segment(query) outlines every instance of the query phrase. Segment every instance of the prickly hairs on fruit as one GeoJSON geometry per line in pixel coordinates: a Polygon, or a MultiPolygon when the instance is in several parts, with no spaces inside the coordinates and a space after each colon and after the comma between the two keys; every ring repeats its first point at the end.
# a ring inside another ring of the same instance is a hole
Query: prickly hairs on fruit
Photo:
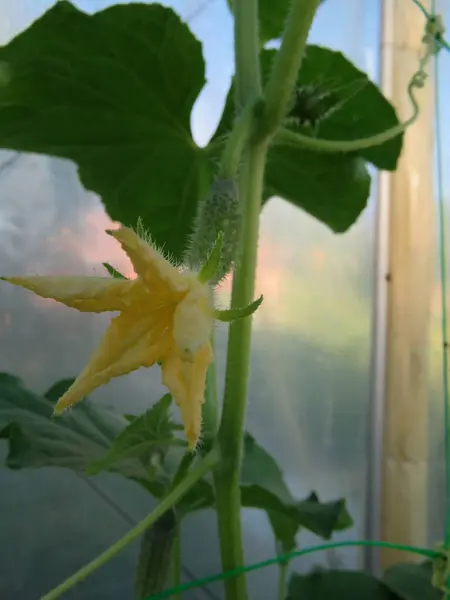
{"type": "Polygon", "coordinates": [[[213,246],[219,234],[223,237],[220,256],[215,272],[209,283],[217,284],[231,271],[236,261],[241,234],[241,208],[237,185],[235,180],[219,178],[213,182],[205,199],[199,204],[194,227],[194,231],[190,239],[184,262],[194,269],[203,262],[204,258],[213,246]]]}

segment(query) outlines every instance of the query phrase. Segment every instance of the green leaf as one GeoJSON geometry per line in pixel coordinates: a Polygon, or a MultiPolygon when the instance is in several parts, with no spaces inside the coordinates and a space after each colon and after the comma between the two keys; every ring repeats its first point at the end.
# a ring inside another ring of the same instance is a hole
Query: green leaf
{"type": "Polygon", "coordinates": [[[206,192],[212,178],[204,151],[195,145],[190,130],[190,118],[193,105],[205,82],[204,65],[201,46],[189,29],[171,9],[157,4],[136,4],[116,5],[89,16],[66,1],[59,1],[27,29],[0,50],[0,62],[7,65],[9,77],[1,89],[0,110],[0,148],[51,155],[73,160],[78,166],[80,179],[86,188],[99,194],[111,219],[135,227],[139,217],[155,243],[176,257],[181,257],[196,213],[197,202],[206,192]]]}
{"type": "Polygon", "coordinates": [[[137,419],[138,417],[137,415],[129,414],[124,414],[123,417],[130,423],[137,419]]]}
{"type": "Polygon", "coordinates": [[[93,475],[103,470],[108,470],[115,464],[129,458],[138,458],[154,477],[161,469],[168,450],[170,446],[186,446],[186,442],[174,436],[175,425],[170,417],[170,410],[172,399],[171,394],[166,394],[159,401],[143,414],[135,419],[122,430],[114,440],[108,454],[90,465],[87,470],[87,475],[93,475]]]}
{"type": "Polygon", "coordinates": [[[206,260],[201,269],[198,276],[198,280],[203,283],[207,283],[215,277],[220,266],[223,242],[223,232],[219,230],[216,240],[207,257],[206,260]]]}
{"type": "Polygon", "coordinates": [[[223,322],[230,322],[238,319],[245,318],[252,315],[259,307],[263,301],[263,296],[261,295],[260,297],[245,307],[241,308],[220,310],[215,310],[214,313],[215,318],[223,322]]]}
{"type": "Polygon", "coordinates": [[[286,600],[382,600],[398,600],[396,596],[381,582],[371,575],[363,572],[334,570],[326,570],[318,569],[307,575],[301,575],[294,573],[291,577],[288,586],[288,593],[286,600]]]}
{"type": "Polygon", "coordinates": [[[352,525],[352,521],[346,510],[344,500],[321,503],[317,495],[313,492],[305,499],[297,502],[292,496],[284,481],[282,471],[272,457],[260,446],[256,442],[250,434],[246,433],[244,441],[244,456],[241,473],[241,496],[243,506],[258,508],[266,511],[277,541],[283,552],[288,552],[294,549],[296,545],[295,537],[302,527],[326,539],[330,538],[334,531],[347,528],[352,525]]]}
{"type": "MultiPolygon", "coordinates": [[[[350,528],[353,523],[346,510],[344,500],[321,503],[314,492],[300,502],[294,499],[284,481],[282,472],[276,462],[254,439],[250,434],[246,432],[244,440],[244,455],[240,475],[242,504],[247,507],[261,509],[266,511],[277,541],[285,553],[295,548],[295,537],[302,526],[324,538],[329,538],[333,531],[350,528]]],[[[196,483],[181,501],[177,508],[177,514],[182,516],[190,512],[215,506],[214,489],[208,476],[196,483]]]]}
{"type": "Polygon", "coordinates": [[[293,498],[284,480],[282,471],[274,459],[263,447],[258,444],[253,436],[247,431],[244,438],[244,455],[241,470],[240,479],[241,487],[246,488],[257,486],[276,497],[282,502],[289,503],[293,502],[293,498]]]}
{"type": "MultiPolygon", "coordinates": [[[[297,80],[297,87],[302,88],[309,86],[318,89],[319,96],[322,91],[331,92],[333,99],[333,105],[337,108],[320,122],[317,131],[317,137],[332,140],[353,140],[367,138],[395,127],[399,124],[395,109],[385,97],[377,85],[370,80],[365,72],[360,70],[340,52],[316,45],[308,45],[297,80]]],[[[399,135],[380,145],[358,151],[358,155],[378,168],[392,171],[396,169],[398,159],[402,150],[403,135],[399,135]]],[[[267,51],[264,57],[266,73],[268,71],[277,51],[267,51]]],[[[289,127],[295,131],[311,135],[305,128],[289,127]]]]}
{"type": "MultiPolygon", "coordinates": [[[[6,373],[0,373],[0,425],[1,437],[7,440],[9,445],[9,453],[6,460],[6,466],[13,469],[49,467],[66,467],[78,472],[83,472],[89,463],[103,455],[119,432],[123,429],[126,423],[123,418],[99,406],[95,406],[86,398],[71,411],[56,419],[52,417],[54,403],[74,381],[69,379],[58,382],[43,396],[34,393],[27,389],[19,378],[6,373]]],[[[124,464],[114,466],[111,470],[122,474],[131,479],[145,477],[145,470],[137,463],[128,462],[124,464]]]]}
{"type": "MultiPolygon", "coordinates": [[[[367,74],[360,70],[340,52],[316,45],[308,45],[297,78],[296,89],[316,91],[314,97],[320,98],[325,94],[331,94],[329,111],[324,108],[325,116],[319,122],[314,137],[333,140],[355,140],[370,137],[397,126],[399,122],[395,109],[385,97],[379,87],[368,78],[367,74]]],[[[402,149],[403,135],[399,135],[378,146],[362,149],[355,154],[380,169],[395,170],[402,149]]],[[[219,141],[231,129],[235,116],[233,82],[226,100],[223,114],[212,140],[219,141]]],[[[277,50],[263,50],[260,56],[263,82],[266,83],[270,74],[277,50]]],[[[292,124],[286,127],[295,132],[311,136],[311,128],[292,124]]],[[[305,119],[311,112],[311,99],[302,108],[305,119]]],[[[318,155],[322,157],[328,154],[304,150],[306,154],[318,155]]],[[[279,146],[275,146],[270,153],[272,157],[279,146]]],[[[339,154],[333,153],[331,157],[338,158],[339,154]]]]}
{"type": "MultiPolygon", "coordinates": [[[[298,147],[277,144],[270,147],[265,176],[264,201],[276,195],[294,204],[327,225],[335,232],[344,232],[353,224],[364,209],[370,192],[370,180],[365,161],[371,162],[380,169],[394,170],[401,151],[403,137],[401,135],[381,145],[350,154],[317,152],[298,147]]],[[[375,84],[368,79],[366,74],[359,70],[339,52],[313,45],[309,45],[297,79],[297,87],[302,88],[310,86],[332,92],[334,109],[318,124],[317,137],[335,140],[352,140],[369,137],[398,125],[398,120],[394,109],[375,84]]],[[[222,117],[209,149],[211,155],[215,155],[232,126],[235,118],[233,85],[229,92],[222,117]]],[[[262,80],[267,81],[277,50],[264,50],[261,54],[262,80]]],[[[289,125],[292,131],[311,136],[311,128],[289,125]]]]}
{"type": "Polygon", "coordinates": [[[371,180],[364,161],[357,157],[346,155],[319,154],[296,148],[279,146],[270,148],[266,172],[265,199],[275,196],[281,197],[298,207],[328,226],[336,233],[344,233],[356,221],[366,206],[370,193],[371,180]]]}
{"type": "MultiPolygon", "coordinates": [[[[258,4],[259,22],[259,32],[261,43],[276,39],[281,37],[284,30],[290,5],[290,0],[259,0],[258,4]]],[[[227,0],[229,6],[232,11],[233,0],[227,0]]]]}
{"type": "Polygon", "coordinates": [[[432,573],[432,564],[429,560],[421,564],[402,563],[394,565],[387,570],[382,579],[385,584],[391,591],[395,593],[400,600],[440,600],[445,597],[443,592],[433,587],[431,583],[432,573]]]}
{"type": "Polygon", "coordinates": [[[113,266],[106,262],[103,262],[102,264],[110,275],[114,278],[117,279],[128,279],[113,267],[113,266]]]}
{"type": "Polygon", "coordinates": [[[296,536],[302,527],[325,539],[330,539],[334,531],[340,531],[352,527],[353,522],[347,510],[344,499],[322,503],[314,491],[307,498],[293,504],[293,509],[276,510],[269,512],[269,518],[279,546],[284,554],[293,551],[296,546],[296,536]]]}

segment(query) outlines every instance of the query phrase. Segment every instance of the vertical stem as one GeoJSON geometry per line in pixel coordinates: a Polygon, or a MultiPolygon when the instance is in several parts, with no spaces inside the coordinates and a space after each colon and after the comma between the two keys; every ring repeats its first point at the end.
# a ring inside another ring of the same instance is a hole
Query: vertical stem
{"type": "MultiPolygon", "coordinates": [[[[214,472],[214,482],[222,564],[223,571],[231,570],[244,565],[240,509],[241,505],[239,481],[245,413],[252,318],[245,318],[230,324],[223,410],[218,439],[220,446],[224,451],[220,465],[214,472]]],[[[237,266],[234,273],[231,308],[244,307],[253,300],[257,253],[259,214],[261,203],[264,171],[267,149],[266,143],[251,148],[247,143],[239,179],[239,192],[242,204],[242,233],[237,266]]],[[[254,103],[262,94],[259,58],[258,0],[234,0],[236,113],[254,103]]],[[[225,581],[226,600],[247,600],[246,576],[240,575],[225,581]]]]}
{"type": "MultiPolygon", "coordinates": [[[[250,136],[253,125],[253,117],[256,103],[250,102],[245,107],[237,119],[228,139],[222,155],[219,176],[222,178],[236,179],[237,174],[243,151],[250,136]]],[[[255,90],[259,89],[259,84],[255,83],[255,90]]]]}
{"type": "MultiPolygon", "coordinates": [[[[210,451],[217,436],[218,425],[219,421],[219,410],[217,386],[217,382],[216,361],[211,363],[207,372],[206,382],[205,399],[202,409],[202,418],[203,426],[201,451],[202,455],[206,455],[210,451]]],[[[215,337],[213,331],[211,338],[211,345],[215,351],[215,337]]]]}
{"type": "MultiPolygon", "coordinates": [[[[231,309],[242,308],[253,301],[257,256],[259,221],[265,165],[270,137],[282,123],[288,99],[293,87],[305,45],[308,32],[319,0],[292,0],[293,4],[280,53],[281,57],[277,60],[268,87],[268,111],[266,117],[270,122],[258,139],[252,138],[243,146],[244,150],[239,179],[239,191],[242,204],[242,235],[237,264],[234,274],[231,309]],[[278,101],[275,86],[281,80],[283,88],[278,101]]],[[[235,321],[230,325],[223,410],[218,437],[222,461],[214,471],[214,480],[222,563],[223,571],[234,570],[244,564],[244,555],[242,542],[240,480],[240,467],[242,452],[250,355],[252,319],[249,317],[235,321]]],[[[259,57],[258,15],[258,0],[233,0],[235,21],[236,105],[237,115],[262,97],[259,57]]],[[[247,592],[244,574],[225,581],[226,600],[247,600],[247,592]]]]}
{"type": "MultiPolygon", "coordinates": [[[[180,527],[180,523],[178,522],[176,527],[176,531],[172,549],[171,579],[171,585],[175,588],[180,586],[181,582],[181,550],[180,527]]],[[[181,600],[181,592],[177,592],[172,595],[172,600],[181,600]]]]}
{"type": "MultiPolygon", "coordinates": [[[[252,318],[248,317],[234,322],[230,325],[223,410],[219,436],[220,446],[223,452],[221,464],[214,474],[214,478],[223,571],[232,570],[244,564],[240,511],[241,503],[239,481],[247,392],[247,385],[249,366],[252,318]]],[[[231,307],[235,308],[247,305],[253,300],[257,253],[259,218],[267,144],[261,144],[249,149],[242,166],[240,188],[241,197],[245,199],[243,221],[243,236],[238,265],[234,274],[231,307]]],[[[225,581],[227,600],[245,600],[247,596],[245,579],[242,575],[225,581]]]]}
{"type": "Polygon", "coordinates": [[[289,563],[285,561],[278,564],[278,568],[279,574],[277,600],[285,600],[286,592],[286,582],[287,572],[289,563]]]}
{"type": "Polygon", "coordinates": [[[257,0],[233,0],[234,16],[235,60],[235,80],[236,96],[235,98],[237,113],[251,102],[260,97],[262,92],[259,57],[258,10],[257,0]]]}
{"type": "Polygon", "coordinates": [[[290,102],[292,98],[293,89],[297,78],[306,45],[307,37],[320,0],[292,0],[288,18],[280,49],[276,56],[270,77],[265,88],[266,109],[264,116],[263,134],[267,136],[275,133],[285,117],[290,102]]]}

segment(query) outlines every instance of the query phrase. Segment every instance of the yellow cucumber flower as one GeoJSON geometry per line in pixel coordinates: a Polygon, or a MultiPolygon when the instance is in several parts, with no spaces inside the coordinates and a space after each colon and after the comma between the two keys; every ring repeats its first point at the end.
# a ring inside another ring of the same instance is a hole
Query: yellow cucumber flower
{"type": "Polygon", "coordinates": [[[261,304],[262,298],[243,310],[219,311],[214,309],[212,289],[207,282],[220,256],[221,238],[200,273],[180,270],[130,228],[123,228],[107,232],[119,242],[131,261],[137,278],[133,280],[108,277],[71,277],[37,276],[1,278],[11,283],[30,290],[44,298],[50,298],[83,312],[102,312],[119,311],[119,315],[113,318],[102,340],[83,371],[57,403],[54,410],[55,415],[76,404],[94,390],[114,378],[144,367],[151,367],[157,362],[161,364],[163,385],[166,385],[180,409],[186,435],[190,448],[194,447],[199,439],[201,428],[201,408],[204,401],[206,374],[213,357],[213,350],[210,341],[214,318],[227,321],[251,314],[261,304]]]}

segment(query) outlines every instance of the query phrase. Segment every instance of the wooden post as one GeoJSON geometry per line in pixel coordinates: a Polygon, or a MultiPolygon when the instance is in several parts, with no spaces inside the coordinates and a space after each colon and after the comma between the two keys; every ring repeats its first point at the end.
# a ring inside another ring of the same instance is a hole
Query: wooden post
{"type": "MultiPolygon", "coordinates": [[[[386,381],[384,415],[384,433],[382,467],[381,534],[383,541],[426,547],[428,514],[427,499],[428,441],[428,375],[429,321],[432,287],[435,275],[435,256],[434,233],[435,207],[433,187],[434,167],[433,77],[431,71],[425,88],[417,92],[421,116],[406,132],[403,150],[396,173],[382,173],[389,197],[389,267],[387,291],[386,381]]],[[[384,0],[383,65],[382,85],[403,121],[410,116],[412,111],[406,90],[411,76],[417,69],[419,52],[423,51],[422,38],[424,34],[425,19],[420,10],[411,2],[403,0],[384,0]]],[[[399,551],[383,550],[380,557],[383,570],[396,562],[414,559],[399,551]]]]}

